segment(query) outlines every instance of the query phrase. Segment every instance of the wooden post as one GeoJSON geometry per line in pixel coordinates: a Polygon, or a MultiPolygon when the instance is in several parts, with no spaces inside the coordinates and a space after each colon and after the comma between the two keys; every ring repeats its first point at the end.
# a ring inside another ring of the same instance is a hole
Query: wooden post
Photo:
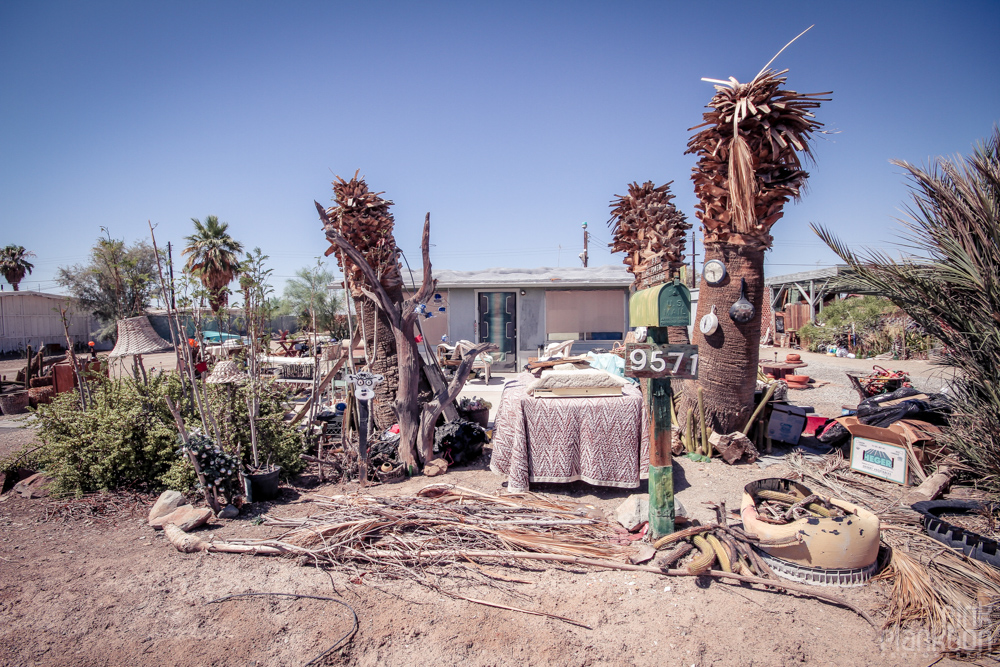
{"type": "MultiPolygon", "coordinates": [[[[650,417],[649,436],[649,529],[653,540],[674,532],[674,498],[671,451],[671,424],[670,419],[672,395],[670,378],[650,378],[643,381],[647,383],[647,404],[650,417]]],[[[648,337],[654,342],[660,344],[667,344],[667,327],[649,327],[648,337]]]]}
{"type": "Polygon", "coordinates": [[[25,370],[24,387],[25,391],[30,388],[30,381],[31,379],[33,350],[31,345],[27,345],[26,349],[27,353],[27,362],[25,370]]]}

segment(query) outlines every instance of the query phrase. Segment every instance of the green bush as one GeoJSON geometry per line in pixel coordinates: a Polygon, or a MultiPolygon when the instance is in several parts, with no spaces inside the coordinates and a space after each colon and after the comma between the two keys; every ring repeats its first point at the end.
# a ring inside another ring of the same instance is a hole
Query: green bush
{"type": "Polygon", "coordinates": [[[166,486],[186,491],[186,477],[182,472],[177,452],[179,440],[172,417],[162,397],[168,394],[180,403],[180,385],[177,377],[153,374],[147,386],[130,378],[118,379],[102,378],[91,384],[94,403],[84,413],[81,409],[76,391],[59,394],[51,404],[40,406],[36,411],[42,448],[37,452],[38,463],[55,481],[54,490],[59,493],[78,495],[117,488],[137,486],[158,489],[166,486]]]}
{"type": "Polygon", "coordinates": [[[807,349],[814,352],[824,352],[828,346],[848,347],[853,337],[851,348],[859,357],[872,356],[893,350],[904,334],[907,351],[925,350],[928,340],[913,320],[886,298],[868,295],[836,301],[826,307],[817,315],[815,323],[808,323],[799,329],[798,333],[807,349]]]}
{"type": "MultiPolygon", "coordinates": [[[[282,467],[282,478],[287,479],[304,469],[305,463],[301,458],[305,445],[302,434],[291,428],[283,421],[285,411],[282,404],[287,398],[287,392],[273,382],[265,381],[260,389],[257,428],[258,448],[261,464],[269,462],[282,467]]],[[[209,401],[213,412],[217,417],[223,447],[230,453],[237,454],[248,468],[253,466],[247,397],[250,386],[208,385],[209,401]]]]}
{"type": "MultiPolygon", "coordinates": [[[[197,479],[190,461],[182,452],[174,420],[163,398],[168,395],[183,413],[191,414],[178,377],[172,374],[152,374],[147,385],[128,377],[117,379],[99,378],[91,384],[93,402],[86,412],[80,410],[78,394],[74,391],[58,395],[51,404],[41,406],[36,410],[41,447],[30,453],[31,463],[53,477],[55,493],[77,495],[126,487],[138,487],[154,491],[168,488],[186,492],[195,486],[197,479]]],[[[258,438],[262,458],[283,467],[282,475],[287,478],[301,471],[305,465],[299,456],[304,450],[303,436],[283,422],[282,402],[286,393],[272,384],[266,384],[261,396],[258,438]]],[[[246,465],[252,463],[245,388],[235,388],[231,403],[228,387],[209,387],[209,400],[222,433],[222,446],[231,454],[239,454],[246,465]]],[[[187,427],[193,431],[200,426],[200,419],[187,417],[187,427]]],[[[7,460],[15,467],[15,455],[7,460]]]]}

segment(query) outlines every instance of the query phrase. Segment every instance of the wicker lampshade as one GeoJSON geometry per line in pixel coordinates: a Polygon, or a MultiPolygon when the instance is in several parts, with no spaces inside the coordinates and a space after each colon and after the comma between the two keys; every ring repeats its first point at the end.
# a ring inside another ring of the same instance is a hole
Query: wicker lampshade
{"type": "Polygon", "coordinates": [[[110,354],[111,358],[134,355],[147,354],[173,349],[172,345],[163,339],[155,332],[146,316],[139,316],[117,321],[117,343],[110,354]]]}
{"type": "Polygon", "coordinates": [[[230,360],[225,360],[217,363],[210,375],[206,378],[205,382],[211,384],[241,384],[246,381],[247,377],[245,373],[241,371],[235,362],[230,360]]]}

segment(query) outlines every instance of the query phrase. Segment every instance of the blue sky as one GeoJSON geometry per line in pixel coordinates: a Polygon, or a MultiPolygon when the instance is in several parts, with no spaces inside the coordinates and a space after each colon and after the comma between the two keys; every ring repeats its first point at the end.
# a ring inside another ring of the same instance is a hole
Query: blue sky
{"type": "Polygon", "coordinates": [[[127,241],[148,237],[147,218],[157,225],[158,242],[180,244],[194,217],[216,214],[246,246],[265,250],[279,284],[326,249],[312,201],[329,204],[334,173],[347,177],[359,169],[372,187],[395,201],[396,237],[411,263],[419,260],[419,232],[425,211],[431,211],[434,266],[452,269],[576,265],[582,246],[581,222],[589,222],[592,266],[622,261],[606,251],[608,203],[634,180],[672,181],[678,207],[695,221],[687,142],[714,90],[701,77],[749,79],[790,39],[812,23],[816,26],[775,62],[790,69],[787,87],[802,92],[834,91],[817,115],[834,134],[817,138],[808,192],[773,229],[776,242],[766,261],[769,276],[832,264],[834,257],[808,228],[810,221],[828,226],[853,244],[882,245],[896,237],[908,188],[893,158],[922,163],[936,156],[966,153],[1000,121],[1000,1],[938,2],[294,2],[18,2],[0,1],[0,244],[18,243],[37,253],[36,268],[22,288],[56,291],[56,267],[84,261],[102,226],[127,241]]]}

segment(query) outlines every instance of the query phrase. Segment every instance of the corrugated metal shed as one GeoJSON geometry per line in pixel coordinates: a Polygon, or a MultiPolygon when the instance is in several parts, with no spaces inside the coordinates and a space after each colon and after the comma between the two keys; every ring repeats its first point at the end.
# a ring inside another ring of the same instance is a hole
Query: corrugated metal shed
{"type": "Polygon", "coordinates": [[[70,336],[74,343],[86,343],[90,338],[90,332],[96,329],[96,322],[92,315],[76,307],[72,298],[67,296],[27,291],[0,291],[0,353],[23,350],[30,344],[35,350],[41,345],[55,343],[65,345],[65,335],[60,315],[60,308],[69,308],[67,313],[70,336]]]}

